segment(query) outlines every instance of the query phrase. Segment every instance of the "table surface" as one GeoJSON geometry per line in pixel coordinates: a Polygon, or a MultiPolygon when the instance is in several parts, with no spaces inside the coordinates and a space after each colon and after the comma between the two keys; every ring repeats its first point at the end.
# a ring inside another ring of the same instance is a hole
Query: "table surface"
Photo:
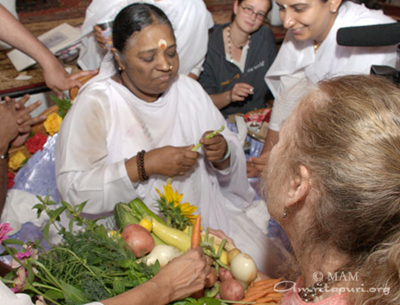
{"type": "MultiPolygon", "coordinates": [[[[15,69],[12,63],[8,58],[6,54],[11,50],[0,50],[0,96],[2,97],[7,95],[13,97],[23,96],[26,92],[30,94],[49,90],[44,83],[43,75],[41,67],[37,64],[25,71],[19,72],[15,69]],[[14,80],[20,74],[25,74],[33,77],[28,80],[14,80]]],[[[36,37],[46,32],[64,22],[69,24],[72,26],[77,26],[83,23],[84,18],[77,18],[75,19],[70,19],[29,24],[25,24],[26,28],[32,32],[36,37]]],[[[66,67],[71,67],[73,71],[77,70],[76,61],[68,64],[62,64],[66,67]]]]}

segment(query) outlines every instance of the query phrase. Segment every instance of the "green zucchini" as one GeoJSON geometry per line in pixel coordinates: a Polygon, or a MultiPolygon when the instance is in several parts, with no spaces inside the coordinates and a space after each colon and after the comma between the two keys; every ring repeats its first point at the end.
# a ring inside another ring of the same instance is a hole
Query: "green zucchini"
{"type": "Polygon", "coordinates": [[[163,224],[165,224],[165,221],[164,221],[157,215],[148,208],[143,201],[138,198],[136,198],[129,203],[129,206],[133,209],[133,213],[134,213],[136,217],[140,218],[140,220],[146,217],[151,217],[155,219],[159,222],[163,224]]]}
{"type": "Polygon", "coordinates": [[[122,230],[126,225],[134,223],[135,224],[139,224],[140,220],[134,213],[132,209],[128,204],[120,202],[115,205],[114,210],[114,214],[117,227],[122,230]]]}

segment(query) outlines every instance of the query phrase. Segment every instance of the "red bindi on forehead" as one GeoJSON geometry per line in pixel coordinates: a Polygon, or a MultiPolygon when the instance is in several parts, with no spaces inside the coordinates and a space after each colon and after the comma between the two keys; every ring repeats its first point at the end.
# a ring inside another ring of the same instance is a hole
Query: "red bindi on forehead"
{"type": "Polygon", "coordinates": [[[167,46],[167,44],[165,40],[164,39],[160,39],[158,43],[159,48],[163,50],[165,50],[167,46]]]}

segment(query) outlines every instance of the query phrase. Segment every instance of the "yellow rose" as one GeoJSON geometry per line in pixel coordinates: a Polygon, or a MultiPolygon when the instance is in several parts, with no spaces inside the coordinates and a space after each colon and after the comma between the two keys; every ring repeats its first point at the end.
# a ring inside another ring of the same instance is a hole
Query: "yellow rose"
{"type": "Polygon", "coordinates": [[[19,151],[9,159],[8,166],[15,171],[19,169],[22,165],[22,163],[28,158],[20,151],[19,151]]]}
{"type": "Polygon", "coordinates": [[[48,134],[52,135],[51,136],[58,132],[59,129],[62,121],[61,115],[60,117],[57,113],[53,113],[49,115],[48,116],[45,122],[43,123],[46,130],[48,134]]]}

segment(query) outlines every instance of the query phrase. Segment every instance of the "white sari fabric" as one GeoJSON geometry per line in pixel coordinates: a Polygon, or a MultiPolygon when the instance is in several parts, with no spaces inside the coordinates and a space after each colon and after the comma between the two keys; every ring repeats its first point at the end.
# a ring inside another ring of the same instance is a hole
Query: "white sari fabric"
{"type": "Polygon", "coordinates": [[[290,30],[287,34],[276,58],[267,74],[265,79],[275,99],[269,127],[273,130],[279,131],[281,124],[290,114],[297,105],[302,85],[308,82],[315,83],[325,78],[336,76],[352,74],[369,74],[371,65],[387,65],[395,68],[396,62],[396,46],[380,47],[353,47],[339,46],[336,41],[336,35],[339,28],[345,27],[392,23],[396,21],[377,10],[370,10],[361,5],[346,0],[341,6],[334,24],[327,37],[321,44],[315,53],[313,41],[297,41],[290,30]],[[304,83],[291,91],[287,91],[300,81],[304,83]]]}
{"type": "MultiPolygon", "coordinates": [[[[88,200],[84,212],[93,217],[102,216],[111,214],[116,203],[121,202],[128,202],[139,196],[153,211],[158,212],[157,203],[159,197],[156,188],[162,191],[168,177],[164,176],[152,175],[148,181],[141,183],[132,183],[127,175],[125,161],[134,156],[143,149],[148,151],[169,145],[180,147],[198,143],[204,132],[218,129],[227,123],[210,98],[198,83],[185,75],[179,75],[165,93],[156,102],[148,103],[140,100],[125,87],[110,78],[116,71],[111,54],[107,54],[99,74],[82,87],[73,105],[62,124],[56,146],[56,170],[57,184],[62,200],[75,204],[88,200]]],[[[231,148],[231,166],[221,172],[205,159],[203,151],[199,149],[200,155],[194,168],[184,176],[172,178],[172,187],[183,195],[182,202],[187,202],[198,207],[198,211],[202,216],[202,224],[204,228],[209,227],[222,230],[236,241],[236,245],[252,252],[262,260],[266,254],[261,248],[266,238],[266,230],[269,216],[264,202],[254,204],[255,194],[247,179],[245,154],[235,134],[226,128],[222,133],[231,148]],[[252,215],[248,217],[246,210],[252,215]]]]}
{"type": "Polygon", "coordinates": [[[144,0],[140,1],[136,0],[120,0],[116,1],[104,0],[93,0],[87,9],[85,18],[81,32],[81,39],[82,45],[78,62],[79,66],[85,70],[96,69],[99,67],[105,51],[99,47],[94,37],[93,30],[93,26],[99,23],[113,20],[121,9],[130,4],[138,2],[150,3],[157,6],[164,11],[172,24],[177,42],[177,49],[180,59],[180,66],[179,73],[187,75],[192,72],[198,75],[207,51],[208,37],[208,30],[214,25],[211,13],[207,9],[203,0],[144,0]]]}

